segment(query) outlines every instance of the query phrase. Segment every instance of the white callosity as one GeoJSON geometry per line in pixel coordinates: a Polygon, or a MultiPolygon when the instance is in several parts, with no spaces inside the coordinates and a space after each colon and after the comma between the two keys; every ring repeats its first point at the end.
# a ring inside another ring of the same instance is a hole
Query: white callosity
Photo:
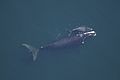
{"type": "Polygon", "coordinates": [[[96,36],[96,32],[95,31],[91,31],[90,32],[86,32],[83,34],[87,35],[86,34],[92,35],[93,33],[95,37],[96,36]]]}

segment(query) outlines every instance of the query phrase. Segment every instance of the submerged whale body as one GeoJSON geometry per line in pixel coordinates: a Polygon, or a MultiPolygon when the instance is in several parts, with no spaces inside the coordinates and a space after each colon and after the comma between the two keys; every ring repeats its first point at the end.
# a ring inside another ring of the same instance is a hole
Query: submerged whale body
{"type": "Polygon", "coordinates": [[[61,48],[73,46],[84,44],[84,42],[87,38],[96,36],[96,32],[91,28],[87,27],[78,27],[76,28],[75,28],[71,30],[70,30],[69,34],[65,37],[50,43],[46,45],[41,46],[39,49],[25,43],[22,44],[22,46],[24,46],[28,49],[30,49],[28,50],[32,53],[33,57],[33,61],[35,61],[37,59],[37,55],[40,50],[43,49],[52,49],[61,48]]]}

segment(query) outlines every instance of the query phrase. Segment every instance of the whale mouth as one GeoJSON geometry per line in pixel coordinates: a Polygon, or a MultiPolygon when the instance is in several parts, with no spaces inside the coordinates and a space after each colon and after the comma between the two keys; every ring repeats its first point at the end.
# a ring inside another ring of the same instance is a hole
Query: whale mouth
{"type": "Polygon", "coordinates": [[[87,27],[77,27],[79,28],[75,28],[71,31],[76,31],[76,30],[81,32],[92,31],[94,29],[87,27]]]}

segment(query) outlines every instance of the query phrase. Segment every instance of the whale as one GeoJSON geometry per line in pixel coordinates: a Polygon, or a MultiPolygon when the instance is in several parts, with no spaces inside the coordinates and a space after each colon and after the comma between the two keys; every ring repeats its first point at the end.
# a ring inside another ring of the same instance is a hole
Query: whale
{"type": "Polygon", "coordinates": [[[41,48],[36,48],[31,45],[30,45],[26,43],[22,43],[22,46],[26,47],[29,51],[31,54],[32,52],[33,60],[34,61],[36,61],[38,53],[42,50],[50,49],[54,49],[67,48],[75,46],[78,46],[84,44],[85,40],[88,38],[90,38],[96,36],[96,33],[92,28],[83,26],[78,26],[80,27],[74,28],[73,29],[69,31],[68,35],[62,38],[51,42],[46,45],[43,45],[39,47],[41,48]]]}

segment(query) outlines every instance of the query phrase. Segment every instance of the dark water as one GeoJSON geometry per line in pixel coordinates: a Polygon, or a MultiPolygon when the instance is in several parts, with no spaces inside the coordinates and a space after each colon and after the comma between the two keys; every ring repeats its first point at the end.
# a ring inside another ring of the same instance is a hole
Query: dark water
{"type": "Polygon", "coordinates": [[[56,1],[46,0],[5,0],[1,0],[0,3],[0,32],[1,39],[0,40],[1,44],[0,51],[0,59],[1,63],[0,68],[0,80],[120,80],[120,60],[119,43],[120,39],[119,37],[120,21],[119,0],[60,0],[56,1]],[[21,43],[25,42],[38,47],[41,45],[53,40],[56,38],[57,34],[62,33],[67,30],[75,27],[76,26],[81,25],[88,25],[93,24],[93,27],[97,33],[96,37],[86,41],[85,45],[77,48],[69,49],[64,49],[60,51],[48,51],[41,53],[38,59],[35,63],[32,62],[32,58],[26,49],[21,46],[21,43]]]}

